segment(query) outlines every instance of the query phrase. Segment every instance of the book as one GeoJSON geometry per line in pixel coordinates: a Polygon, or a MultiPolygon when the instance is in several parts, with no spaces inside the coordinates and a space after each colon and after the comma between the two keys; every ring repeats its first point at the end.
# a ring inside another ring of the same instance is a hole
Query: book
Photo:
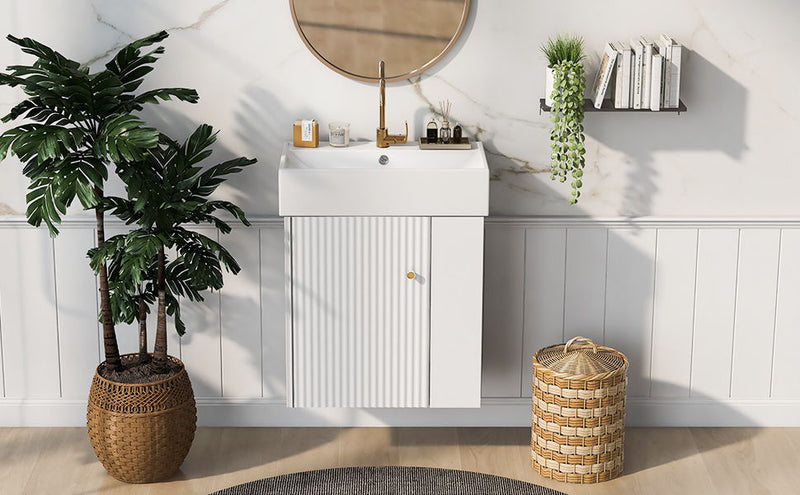
{"type": "Polygon", "coordinates": [[[663,81],[661,97],[662,98],[661,105],[662,108],[670,108],[671,106],[669,88],[671,84],[671,71],[666,69],[670,66],[672,55],[672,42],[671,38],[661,33],[659,40],[659,51],[663,59],[663,81]]]}
{"type": "Polygon", "coordinates": [[[615,102],[615,108],[631,108],[631,86],[632,52],[631,48],[624,43],[620,42],[618,46],[618,55],[621,59],[621,65],[618,61],[618,72],[616,81],[618,85],[619,98],[615,102]]]}
{"type": "Polygon", "coordinates": [[[599,69],[593,85],[592,93],[593,97],[594,107],[600,110],[611,79],[611,75],[616,65],[617,57],[617,49],[613,43],[607,43],[601,58],[599,69]]]}
{"type": "Polygon", "coordinates": [[[653,111],[659,111],[661,107],[661,99],[663,80],[662,73],[663,75],[663,56],[659,53],[654,53],[652,59],[650,105],[650,109],[653,111]]]}
{"type": "Polygon", "coordinates": [[[681,69],[682,47],[681,45],[673,42],[671,49],[671,58],[669,66],[670,75],[669,94],[670,108],[678,108],[680,101],[680,77],[681,69]]]}
{"type": "Polygon", "coordinates": [[[640,40],[632,39],[631,44],[633,55],[631,92],[632,98],[630,108],[637,109],[641,109],[642,105],[642,82],[643,60],[643,55],[644,47],[640,40]]]}
{"type": "Polygon", "coordinates": [[[613,105],[614,103],[614,108],[621,108],[622,96],[622,86],[623,88],[622,79],[622,61],[623,55],[622,47],[618,44],[615,45],[617,51],[615,80],[615,91],[613,105]]]}
{"type": "Polygon", "coordinates": [[[642,88],[641,95],[642,97],[641,108],[646,109],[650,109],[650,88],[652,76],[652,59],[654,51],[654,44],[645,37],[641,37],[640,40],[643,46],[642,79],[642,88]]]}

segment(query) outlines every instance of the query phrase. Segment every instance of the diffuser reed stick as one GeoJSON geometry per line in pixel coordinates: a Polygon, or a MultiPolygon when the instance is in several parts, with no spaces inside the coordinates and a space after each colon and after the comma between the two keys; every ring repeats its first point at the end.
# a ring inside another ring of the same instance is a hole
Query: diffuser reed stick
{"type": "Polygon", "coordinates": [[[452,104],[449,100],[445,100],[439,102],[440,111],[442,116],[443,121],[449,123],[449,117],[452,104]]]}

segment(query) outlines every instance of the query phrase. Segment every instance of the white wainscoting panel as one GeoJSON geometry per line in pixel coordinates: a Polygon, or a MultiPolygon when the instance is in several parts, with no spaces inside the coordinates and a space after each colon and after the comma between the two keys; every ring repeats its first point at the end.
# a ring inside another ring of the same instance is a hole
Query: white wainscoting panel
{"type": "Polygon", "coordinates": [[[606,277],[606,262],[608,231],[603,228],[569,228],[567,234],[565,284],[564,340],[569,340],[568,336],[582,335],[598,343],[603,343],[603,330],[606,277]]]}
{"type": "Polygon", "coordinates": [[[691,396],[700,398],[727,399],[730,395],[730,369],[731,363],[736,295],[739,229],[715,229],[703,228],[698,231],[697,273],[695,296],[694,340],[692,350],[691,396]]]}
{"type": "Polygon", "coordinates": [[[97,316],[99,311],[96,277],[89,268],[86,253],[90,247],[95,246],[95,231],[90,229],[64,229],[54,242],[55,278],[57,301],[57,313],[59,337],[59,359],[62,397],[66,399],[85,399],[87,395],[87,384],[91,381],[95,367],[100,361],[101,341],[97,316]]]}
{"type": "Polygon", "coordinates": [[[562,341],[564,332],[564,289],[566,254],[566,228],[528,228],[525,232],[525,268],[524,279],[525,285],[523,314],[524,318],[524,327],[521,363],[521,396],[532,397],[532,368],[531,357],[541,348],[562,341]]]}
{"type": "Polygon", "coordinates": [[[482,393],[484,397],[518,397],[521,389],[521,367],[527,366],[522,362],[520,348],[523,338],[523,304],[525,261],[525,230],[515,225],[490,225],[486,226],[485,244],[483,354],[482,393]]]}
{"type": "Polygon", "coordinates": [[[688,397],[690,388],[691,364],[691,352],[694,312],[697,248],[697,229],[659,229],[657,237],[654,300],[652,356],[651,371],[651,397],[688,397]]]}
{"type": "Polygon", "coordinates": [[[775,324],[775,307],[776,303],[781,229],[742,229],[740,237],[740,248],[734,334],[733,367],[731,374],[731,397],[743,399],[768,398],[770,394],[775,324]]]}
{"type": "Polygon", "coordinates": [[[654,284],[656,228],[620,228],[608,230],[608,250],[604,334],[604,344],[618,349],[628,357],[630,364],[628,375],[628,393],[630,397],[648,397],[650,392],[651,344],[653,317],[653,296],[654,284]]]}
{"type": "Polygon", "coordinates": [[[772,375],[772,392],[770,396],[780,399],[788,399],[800,397],[800,380],[797,376],[797,366],[800,355],[800,230],[794,229],[783,229],[781,236],[780,269],[778,273],[778,301],[775,318],[775,354],[773,358],[772,375]]]}
{"type": "Polygon", "coordinates": [[[261,311],[262,333],[262,394],[264,398],[281,400],[286,397],[286,354],[285,340],[286,336],[284,319],[285,309],[284,270],[284,236],[283,223],[269,227],[265,226],[260,229],[261,267],[261,311]]]}
{"type": "Polygon", "coordinates": [[[239,263],[241,270],[236,276],[230,273],[224,273],[224,286],[220,292],[220,309],[221,333],[222,393],[223,397],[249,398],[262,397],[262,344],[260,272],[260,238],[258,229],[234,228],[231,233],[220,237],[220,241],[239,263]]]}
{"type": "MultiPolygon", "coordinates": [[[[170,349],[185,361],[198,397],[201,425],[527,425],[530,420],[530,357],[539,348],[582,333],[624,351],[630,360],[628,424],[641,426],[746,425],[800,426],[800,381],[794,377],[800,338],[800,220],[716,220],[533,218],[490,218],[486,219],[482,384],[483,406],[479,409],[414,410],[402,409],[285,409],[283,221],[276,218],[257,219],[253,228],[238,227],[221,239],[244,267],[240,276],[227,276],[224,291],[208,295],[205,304],[183,306],[189,332],[179,342],[170,327],[170,349]]],[[[83,255],[94,239],[92,219],[65,219],[62,236],[52,241],[45,232],[16,219],[0,219],[0,381],[0,425],[83,425],[89,378],[101,355],[95,282],[83,255]]],[[[123,351],[135,352],[136,328],[119,327],[123,351]]],[[[109,222],[109,233],[125,230],[119,223],[109,222]]]]}
{"type": "Polygon", "coordinates": [[[3,356],[5,395],[10,398],[57,398],[61,396],[61,390],[58,324],[56,313],[56,296],[54,272],[53,242],[45,229],[20,228],[0,230],[0,305],[3,335],[3,356]]]}
{"type": "Polygon", "coordinates": [[[771,397],[778,398],[800,398],[800,380],[797,375],[797,368],[800,357],[800,229],[783,229],[781,237],[779,277],[778,282],[778,299],[776,309],[776,315],[774,351],[772,375],[771,397]]]}

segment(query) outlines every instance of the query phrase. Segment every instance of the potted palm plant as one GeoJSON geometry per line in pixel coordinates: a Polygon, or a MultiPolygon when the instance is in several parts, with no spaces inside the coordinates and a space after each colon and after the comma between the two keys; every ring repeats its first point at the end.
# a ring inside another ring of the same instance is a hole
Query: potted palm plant
{"type": "Polygon", "coordinates": [[[0,134],[0,160],[14,154],[24,163],[23,174],[31,180],[26,217],[33,226],[44,224],[55,237],[62,217],[76,198],[85,209],[95,210],[97,245],[89,251],[90,263],[98,278],[105,358],[96,371],[88,415],[90,436],[100,459],[112,475],[127,482],[143,482],[166,478],[179,467],[189,448],[164,448],[163,438],[181,437],[191,443],[195,427],[194,404],[190,384],[181,363],[166,354],[166,313],[173,313],[179,331],[184,331],[179,312],[179,297],[201,300],[200,290],[221,287],[219,263],[234,272],[239,269],[225,249],[207,238],[179,229],[166,234],[170,227],[187,222],[211,222],[222,230],[231,228],[213,213],[224,209],[245,222],[244,214],[235,205],[206,198],[227,176],[253,161],[238,158],[203,171],[198,162],[208,157],[215,135],[204,125],[181,148],[135,115],[146,105],[173,98],[194,103],[199,99],[194,89],[165,88],[136,92],[164,49],[156,45],[169,35],[164,31],[133,42],[122,49],[97,73],[33,39],[7,37],[37,59],[30,65],[13,65],[0,75],[0,85],[20,87],[27,96],[3,118],[4,123],[21,119],[28,121],[0,134]],[[130,301],[135,301],[139,318],[151,304],[158,303],[157,341],[149,367],[134,367],[132,357],[120,355],[113,323],[128,320],[130,301]],[[180,187],[183,192],[172,198],[173,205],[180,202],[186,216],[164,216],[156,204],[158,195],[143,200],[142,187],[180,187]],[[174,404],[185,412],[177,422],[135,424],[130,422],[168,404],[174,404]],[[105,241],[105,216],[108,211],[129,222],[138,222],[132,233],[105,241]],[[106,197],[105,185],[111,171],[126,181],[130,198],[106,197]],[[159,390],[160,404],[155,404],[124,381],[141,381],[159,390]],[[181,169],[169,168],[171,175],[158,184],[153,183],[165,156],[181,165],[181,169]],[[172,236],[182,235],[179,257],[169,263],[164,247],[180,245],[172,236]],[[129,460],[131,454],[147,459],[144,467],[129,460]],[[140,439],[135,450],[123,442],[131,438],[140,439]],[[118,410],[134,411],[132,415],[113,415],[118,410]],[[179,388],[172,385],[176,375],[183,382],[179,388]],[[151,244],[156,237],[164,241],[159,245],[151,244]],[[167,179],[182,178],[179,184],[167,179]]]}
{"type": "Polygon", "coordinates": [[[230,225],[215,213],[223,211],[249,226],[243,211],[232,202],[208,199],[228,175],[239,172],[256,160],[239,157],[205,168],[200,165],[210,154],[216,135],[209,125],[201,125],[182,145],[162,134],[156,147],[148,150],[142,160],[124,169],[120,175],[126,186],[127,197],[108,197],[104,199],[107,210],[133,227],[129,232],[109,238],[103,246],[89,251],[91,265],[96,269],[104,263],[108,266],[112,310],[115,321],[138,321],[140,330],[140,352],[122,356],[123,370],[116,373],[98,366],[90,393],[87,418],[91,442],[98,457],[112,475],[127,482],[150,482],[167,478],[179,468],[190,448],[195,429],[196,411],[190,381],[181,361],[167,354],[167,314],[173,316],[179,335],[186,330],[180,316],[181,299],[203,301],[202,291],[220,289],[223,284],[222,269],[237,273],[241,269],[228,251],[216,241],[186,226],[209,223],[225,235],[231,231],[230,225]],[[155,344],[151,355],[146,348],[146,316],[152,303],[157,309],[155,344]],[[110,430],[120,432],[113,438],[105,433],[110,430]]]}
{"type": "Polygon", "coordinates": [[[583,50],[584,42],[582,38],[566,35],[560,35],[555,38],[550,38],[541,48],[548,61],[546,92],[546,104],[551,107],[551,118],[553,125],[550,136],[551,140],[551,179],[566,182],[568,174],[572,177],[570,203],[574,204],[578,201],[585,162],[584,156],[585,152],[583,130],[585,79],[582,61],[585,57],[583,50]]]}

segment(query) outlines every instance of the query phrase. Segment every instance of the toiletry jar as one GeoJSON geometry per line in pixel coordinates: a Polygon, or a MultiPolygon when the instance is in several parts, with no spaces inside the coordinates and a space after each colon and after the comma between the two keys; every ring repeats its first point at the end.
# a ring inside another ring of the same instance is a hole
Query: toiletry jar
{"type": "Polygon", "coordinates": [[[297,147],[317,147],[319,144],[319,123],[315,120],[301,120],[299,119],[294,122],[293,129],[293,145],[297,147]]]}

